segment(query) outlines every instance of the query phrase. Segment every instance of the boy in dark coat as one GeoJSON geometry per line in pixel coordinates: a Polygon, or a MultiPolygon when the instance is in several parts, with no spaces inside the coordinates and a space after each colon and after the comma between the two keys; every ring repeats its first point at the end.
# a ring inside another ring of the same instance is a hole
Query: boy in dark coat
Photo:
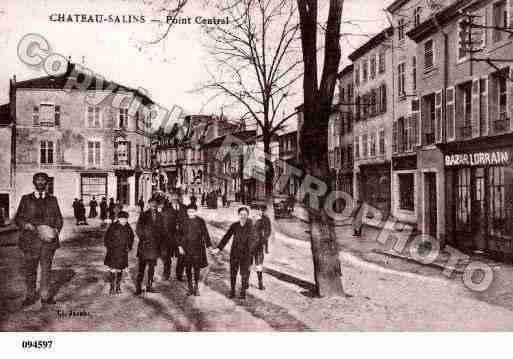
{"type": "Polygon", "coordinates": [[[236,278],[239,271],[242,279],[240,298],[245,300],[245,294],[248,287],[249,273],[256,241],[255,234],[252,222],[248,217],[249,211],[247,207],[240,207],[238,210],[239,220],[231,225],[219,244],[217,248],[213,250],[213,254],[217,254],[221,250],[222,250],[233,235],[233,240],[230,253],[230,277],[231,285],[230,298],[234,298],[235,294],[236,278]]]}
{"type": "Polygon", "coordinates": [[[104,263],[109,267],[110,277],[110,294],[121,293],[120,283],[122,278],[123,270],[128,267],[128,253],[133,249],[134,234],[128,222],[129,214],[125,211],[121,211],[118,216],[118,220],[110,225],[104,237],[104,243],[107,251],[104,263]]]}
{"type": "Polygon", "coordinates": [[[155,265],[160,254],[162,243],[166,235],[162,213],[157,207],[160,199],[154,196],[149,200],[149,209],[141,214],[137,223],[136,232],[139,239],[137,256],[139,260],[139,265],[136,283],[136,296],[142,293],[141,287],[146,269],[148,267],[146,292],[155,293],[156,291],[153,287],[155,265]]]}
{"type": "Polygon", "coordinates": [[[76,220],[76,225],[79,225],[79,202],[77,198],[75,198],[72,205],[74,213],[74,216],[76,220]]]}
{"type": "Polygon", "coordinates": [[[257,241],[256,240],[255,247],[254,258],[253,258],[258,278],[258,288],[263,291],[265,288],[263,284],[263,272],[264,250],[265,248],[265,253],[268,253],[267,249],[268,247],[268,241],[271,234],[271,224],[270,219],[265,215],[266,205],[260,205],[258,215],[259,217],[255,223],[255,233],[257,241]]]}
{"type": "Polygon", "coordinates": [[[206,248],[210,248],[212,245],[205,221],[197,215],[197,208],[190,206],[187,211],[188,217],[185,221],[183,235],[179,245],[179,250],[183,256],[187,276],[189,293],[187,294],[198,296],[199,292],[198,286],[201,269],[208,266],[208,261],[206,253],[206,248]],[[194,285],[193,282],[193,273],[194,275],[194,285]]]}

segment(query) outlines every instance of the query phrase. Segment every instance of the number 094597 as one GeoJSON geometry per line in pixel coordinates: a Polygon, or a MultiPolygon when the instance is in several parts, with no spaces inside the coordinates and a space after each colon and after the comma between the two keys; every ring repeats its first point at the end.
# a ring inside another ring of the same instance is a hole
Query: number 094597
{"type": "Polygon", "coordinates": [[[51,349],[53,345],[53,341],[51,340],[23,340],[22,343],[22,348],[25,349],[51,349]]]}

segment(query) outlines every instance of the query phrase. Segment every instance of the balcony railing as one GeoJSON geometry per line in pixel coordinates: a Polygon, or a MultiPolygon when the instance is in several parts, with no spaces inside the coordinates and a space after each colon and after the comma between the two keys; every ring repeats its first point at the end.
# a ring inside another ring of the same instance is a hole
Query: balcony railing
{"type": "Polygon", "coordinates": [[[510,120],[507,118],[503,118],[505,119],[502,119],[494,121],[493,126],[494,133],[495,132],[504,132],[508,130],[510,126],[510,120]]]}

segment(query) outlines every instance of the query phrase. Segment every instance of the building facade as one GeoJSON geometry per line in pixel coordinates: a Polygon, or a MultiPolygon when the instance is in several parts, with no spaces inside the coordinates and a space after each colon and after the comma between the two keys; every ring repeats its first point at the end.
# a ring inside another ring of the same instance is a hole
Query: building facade
{"type": "Polygon", "coordinates": [[[78,86],[80,78],[85,76],[76,65],[70,64],[66,72],[56,77],[49,76],[20,82],[11,81],[13,94],[11,102],[15,107],[15,117],[16,135],[15,202],[18,203],[22,195],[33,190],[32,175],[43,170],[51,176],[49,190],[56,195],[64,215],[69,216],[73,214],[72,201],[76,198],[82,198],[86,206],[93,196],[97,199],[104,197],[116,199],[128,207],[133,207],[141,197],[146,202],[151,194],[150,148],[150,125],[149,108],[154,104],[149,98],[133,89],[93,77],[89,79],[89,86],[78,86]],[[102,98],[102,101],[91,101],[90,98],[102,98]],[[136,99],[131,102],[125,100],[136,99]]]}
{"type": "MultiPolygon", "coordinates": [[[[513,172],[511,159],[513,134],[513,38],[511,32],[505,31],[513,25],[513,8],[510,1],[455,1],[407,33],[417,44],[421,86],[421,128],[433,126],[435,148],[429,156],[436,174],[436,193],[431,200],[435,201],[439,213],[438,218],[430,218],[430,212],[426,211],[423,216],[425,232],[435,233],[432,221],[437,220],[436,231],[437,237],[452,245],[465,250],[477,250],[509,257],[513,256],[513,172]],[[463,46],[469,28],[461,26],[467,14],[474,15],[474,22],[482,27],[471,28],[473,53],[463,46]],[[432,48],[434,57],[427,50],[432,48]]],[[[423,163],[428,167],[427,158],[423,163]]]]}
{"type": "Polygon", "coordinates": [[[338,83],[338,93],[334,102],[334,108],[329,120],[328,131],[328,143],[329,165],[332,179],[331,188],[353,195],[353,140],[354,142],[353,133],[354,98],[353,64],[346,66],[339,74],[338,83]]]}
{"type": "Polygon", "coordinates": [[[391,178],[392,130],[393,116],[392,109],[393,105],[392,96],[389,95],[393,88],[392,48],[392,38],[394,31],[391,27],[384,30],[369,40],[348,57],[353,62],[355,109],[353,132],[354,136],[353,145],[354,154],[353,185],[354,197],[373,206],[382,213],[385,218],[390,214],[391,204],[391,178]]]}
{"type": "Polygon", "coordinates": [[[14,199],[14,161],[15,157],[13,154],[15,150],[14,143],[14,136],[15,132],[14,128],[14,124],[12,120],[11,108],[10,104],[0,105],[0,217],[7,219],[13,216],[16,209],[14,199]]]}

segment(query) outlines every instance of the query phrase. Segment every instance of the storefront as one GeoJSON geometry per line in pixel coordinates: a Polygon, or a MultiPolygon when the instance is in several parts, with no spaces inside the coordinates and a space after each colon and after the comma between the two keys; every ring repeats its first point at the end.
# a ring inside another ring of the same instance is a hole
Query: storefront
{"type": "Polygon", "coordinates": [[[382,218],[387,218],[390,213],[391,196],[390,195],[390,172],[391,174],[390,161],[382,164],[364,165],[360,165],[360,171],[358,175],[360,194],[360,199],[364,202],[380,210],[383,216],[382,218]]]}
{"type": "MultiPolygon", "coordinates": [[[[512,208],[513,198],[513,170],[512,165],[513,147],[507,147],[505,143],[510,142],[504,137],[500,141],[488,141],[497,147],[481,149],[476,149],[471,146],[448,148],[444,151],[444,159],[446,178],[447,208],[447,238],[450,244],[464,250],[477,250],[500,256],[513,256],[513,212],[512,208]]],[[[487,143],[487,147],[493,146],[487,143]]]]}
{"type": "Polygon", "coordinates": [[[81,176],[80,189],[81,187],[81,197],[86,205],[91,201],[93,197],[99,202],[103,197],[107,198],[107,173],[82,173],[81,176]]]}
{"type": "Polygon", "coordinates": [[[417,188],[417,154],[411,155],[392,157],[392,215],[400,221],[413,224],[417,222],[417,207],[418,199],[416,198],[417,188]]]}

